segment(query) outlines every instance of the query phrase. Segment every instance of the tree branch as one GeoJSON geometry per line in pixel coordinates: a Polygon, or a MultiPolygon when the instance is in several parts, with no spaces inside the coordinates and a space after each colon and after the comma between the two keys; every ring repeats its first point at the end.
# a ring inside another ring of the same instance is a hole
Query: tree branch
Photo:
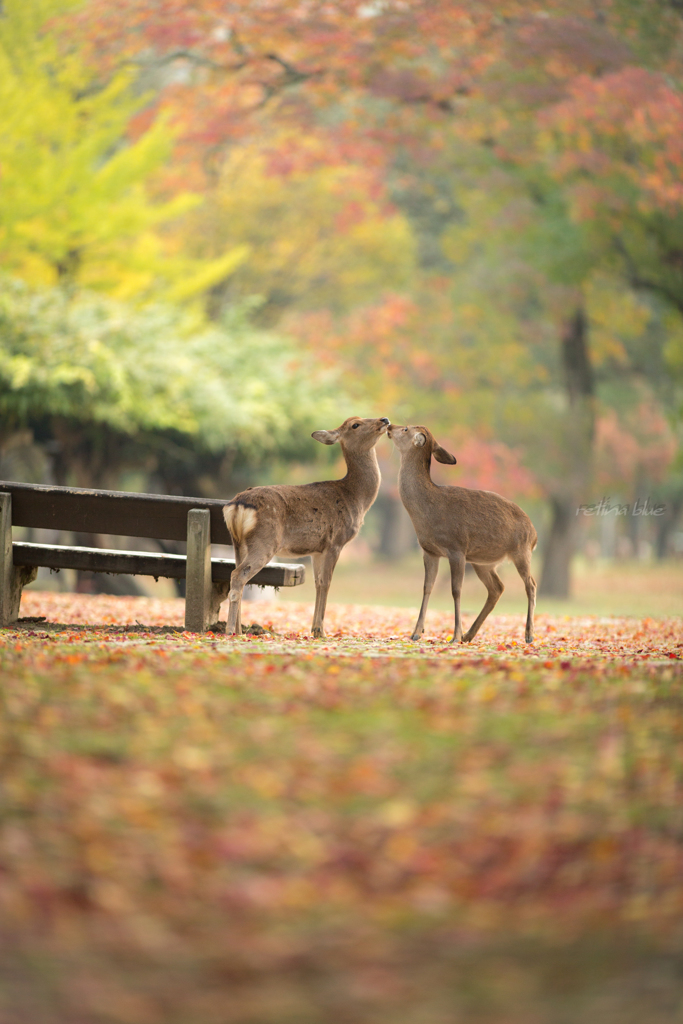
{"type": "Polygon", "coordinates": [[[122,61],[123,65],[127,64],[142,68],[161,67],[180,59],[187,60],[199,66],[203,66],[222,71],[235,72],[241,70],[248,65],[250,59],[246,58],[237,64],[223,64],[191,50],[181,48],[169,52],[163,55],[149,59],[141,58],[129,58],[122,61]]]}
{"type": "Polygon", "coordinates": [[[651,291],[666,299],[683,315],[683,297],[679,295],[662,282],[650,279],[642,275],[622,239],[618,236],[614,236],[613,240],[615,247],[623,258],[626,265],[629,283],[634,288],[651,291]]]}
{"type": "Polygon", "coordinates": [[[322,74],[322,71],[306,72],[301,71],[275,53],[269,53],[264,55],[264,59],[277,63],[286,73],[288,77],[288,84],[292,84],[307,80],[311,78],[322,74]]]}

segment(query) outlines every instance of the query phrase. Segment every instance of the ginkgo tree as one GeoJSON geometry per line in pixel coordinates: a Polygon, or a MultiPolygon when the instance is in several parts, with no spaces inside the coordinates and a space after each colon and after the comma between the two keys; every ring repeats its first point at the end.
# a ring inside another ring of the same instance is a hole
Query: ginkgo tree
{"type": "Polygon", "coordinates": [[[166,199],[155,195],[149,180],[170,157],[174,133],[160,116],[133,138],[130,123],[146,101],[133,88],[133,73],[123,68],[104,78],[84,62],[77,47],[50,28],[50,20],[75,6],[71,0],[6,0],[0,20],[0,107],[3,111],[3,128],[0,139],[0,257],[4,269],[34,284],[94,287],[121,298],[160,298],[183,301],[202,293],[216,281],[225,278],[247,255],[245,247],[235,247],[211,261],[198,260],[170,246],[158,230],[200,202],[200,196],[185,191],[166,199]]]}
{"type": "Polygon", "coordinates": [[[169,196],[159,185],[158,172],[170,159],[175,135],[164,116],[155,117],[129,68],[105,73],[84,62],[78,42],[56,29],[61,17],[78,9],[70,0],[7,0],[0,18],[0,104],[5,114],[0,149],[0,256],[6,275],[0,281],[0,444],[23,432],[51,450],[54,476],[59,482],[117,486],[124,468],[155,474],[166,489],[232,491],[235,475],[247,462],[253,475],[268,457],[310,455],[310,429],[340,419],[337,397],[341,392],[330,371],[304,372],[296,344],[280,336],[253,329],[249,307],[243,303],[208,327],[202,304],[207,291],[224,281],[249,254],[245,244],[225,244],[209,256],[186,249],[167,229],[201,204],[201,194],[180,190],[169,196]]]}

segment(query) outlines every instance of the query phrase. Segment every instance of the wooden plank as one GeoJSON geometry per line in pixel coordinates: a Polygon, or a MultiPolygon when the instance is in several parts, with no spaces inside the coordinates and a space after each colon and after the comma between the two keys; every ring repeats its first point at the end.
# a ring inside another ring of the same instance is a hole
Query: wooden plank
{"type": "Polygon", "coordinates": [[[0,491],[12,494],[12,524],[18,526],[73,532],[96,533],[167,540],[185,541],[187,534],[187,514],[192,509],[208,509],[211,515],[211,543],[232,545],[232,538],[224,522],[222,510],[227,501],[180,496],[156,495],[0,481],[0,491]]]}
{"type": "Polygon", "coordinates": [[[12,498],[10,494],[0,492],[0,626],[5,626],[15,621],[19,615],[22,591],[23,586],[33,581],[37,574],[37,567],[16,566],[13,561],[12,528],[12,498]]]}
{"type": "MultiPolygon", "coordinates": [[[[210,609],[212,602],[211,554],[210,531],[210,520],[208,510],[202,509],[192,509],[187,520],[186,590],[185,605],[185,629],[191,632],[204,632],[210,624],[210,609]]],[[[218,619],[218,606],[215,613],[218,619]]]]}
{"type": "MultiPolygon", "coordinates": [[[[45,567],[56,569],[73,569],[179,579],[186,578],[186,558],[181,555],[57,545],[46,545],[15,541],[12,546],[14,566],[45,567]]],[[[305,566],[298,564],[278,564],[270,563],[258,572],[251,582],[257,585],[281,587],[301,585],[305,579],[305,566]]],[[[213,558],[211,562],[211,577],[213,581],[229,581],[236,564],[233,560],[213,558]]]]}
{"type": "Polygon", "coordinates": [[[14,583],[16,572],[13,562],[12,551],[12,497],[5,494],[0,494],[0,626],[5,625],[15,618],[14,611],[14,583]]]}

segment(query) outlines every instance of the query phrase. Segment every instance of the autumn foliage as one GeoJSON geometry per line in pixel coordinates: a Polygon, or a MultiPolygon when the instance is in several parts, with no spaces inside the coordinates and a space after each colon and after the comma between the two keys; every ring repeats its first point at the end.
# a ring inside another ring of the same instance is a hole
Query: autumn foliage
{"type": "MultiPolygon", "coordinates": [[[[605,491],[619,501],[661,492],[679,510],[683,349],[683,19],[675,0],[438,0],[230,0],[4,0],[0,22],[0,256],[15,280],[0,282],[0,456],[25,443],[62,482],[118,486],[125,470],[139,485],[223,495],[302,458],[314,417],[343,419],[347,409],[428,425],[459,462],[434,472],[440,482],[497,489],[532,509],[568,566],[574,547],[575,508],[605,491]]],[[[538,616],[538,642],[522,646],[521,618],[492,617],[474,644],[451,646],[451,616],[435,612],[419,645],[408,642],[412,610],[335,605],[328,611],[329,637],[314,643],[306,631],[311,609],[283,603],[251,605],[265,632],[236,639],[182,630],[182,603],[26,592],[21,611],[32,619],[0,632],[0,1024],[368,1024],[669,1022],[680,1008],[683,898],[681,619],[538,616]]]]}
{"type": "MultiPolygon", "coordinates": [[[[526,4],[496,0],[287,2],[140,0],[34,0],[26,6],[10,0],[4,31],[7,70],[3,95],[17,110],[5,142],[0,208],[6,212],[0,242],[7,267],[32,284],[86,285],[134,302],[161,299],[190,306],[195,317],[216,322],[241,307],[260,325],[292,334],[304,360],[340,374],[350,398],[399,421],[426,422],[467,455],[459,482],[487,486],[553,509],[581,504],[595,485],[597,422],[614,423],[637,444],[626,406],[658,407],[659,449],[670,457],[657,473],[658,486],[674,474],[680,443],[670,421],[678,415],[682,342],[680,14],[669,0],[526,4]],[[586,325],[583,362],[595,376],[582,438],[571,433],[576,413],[560,346],[579,310],[586,325]],[[21,69],[32,68],[33,102],[29,103],[21,69]],[[580,447],[584,474],[569,465],[580,447]]],[[[632,473],[619,482],[626,500],[639,485],[632,473]]]]}
{"type": "Polygon", "coordinates": [[[1,977],[4,1020],[116,1022],[282,1022],[284,1006],[291,1020],[349,1019],[410,1022],[422,1020],[425,1004],[448,1020],[456,1006],[469,1016],[484,1006],[489,1020],[521,1022],[535,1012],[553,1019],[561,1002],[553,978],[561,970],[563,998],[572,998],[585,1021],[599,1021],[607,998],[625,1015],[633,1005],[647,1017],[653,971],[664,999],[677,998],[678,925],[683,911],[680,736],[681,640],[676,621],[539,619],[539,640],[531,649],[516,642],[505,619],[491,619],[484,636],[465,649],[444,648],[446,620],[435,616],[435,636],[418,646],[405,641],[411,611],[333,608],[330,639],[313,644],[304,632],[308,608],[268,604],[253,607],[273,633],[238,639],[182,632],[182,603],[25,594],[23,612],[69,618],[71,626],[27,622],[0,635],[3,800],[0,821],[1,977]],[[467,987],[472,970],[483,986],[467,987]],[[73,624],[94,617],[105,625],[73,624]]]}

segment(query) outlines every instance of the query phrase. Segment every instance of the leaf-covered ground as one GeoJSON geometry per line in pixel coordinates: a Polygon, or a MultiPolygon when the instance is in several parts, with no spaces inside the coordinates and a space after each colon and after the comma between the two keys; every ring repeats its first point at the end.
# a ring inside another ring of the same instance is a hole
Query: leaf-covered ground
{"type": "Polygon", "coordinates": [[[521,616],[493,618],[475,645],[448,647],[450,617],[433,614],[424,642],[407,642],[413,614],[404,610],[331,606],[326,641],[307,640],[311,606],[252,603],[248,615],[278,635],[233,638],[182,632],[182,602],[26,593],[21,614],[49,619],[0,631],[0,1023],[13,1024],[447,1024],[451,1022],[653,1024],[683,1020],[683,634],[681,620],[539,619],[539,641],[524,645],[521,616]]]}
{"type": "MultiPolygon", "coordinates": [[[[414,609],[356,605],[330,605],[325,617],[326,639],[314,642],[310,634],[312,611],[310,603],[245,602],[243,618],[247,625],[254,621],[268,630],[268,634],[235,638],[217,634],[201,635],[162,631],[161,626],[183,627],[185,601],[33,592],[26,592],[22,602],[22,617],[45,617],[51,624],[133,626],[130,632],[87,631],[81,638],[84,642],[149,643],[159,645],[219,646],[225,649],[247,649],[283,653],[299,651],[341,655],[408,656],[436,655],[462,661],[515,656],[540,661],[571,658],[606,660],[671,660],[683,658],[683,632],[681,618],[562,617],[536,614],[536,640],[529,646],[524,641],[524,615],[491,616],[473,642],[466,645],[449,645],[454,626],[451,612],[430,611],[424,636],[417,645],[409,640],[417,616],[414,609]],[[155,628],[145,632],[143,625],[155,628]]],[[[35,643],[40,637],[41,623],[22,624],[22,639],[29,627],[35,643]]],[[[80,630],[66,627],[55,634],[76,639],[80,630]]],[[[463,617],[465,628],[474,616],[463,617]]]]}

